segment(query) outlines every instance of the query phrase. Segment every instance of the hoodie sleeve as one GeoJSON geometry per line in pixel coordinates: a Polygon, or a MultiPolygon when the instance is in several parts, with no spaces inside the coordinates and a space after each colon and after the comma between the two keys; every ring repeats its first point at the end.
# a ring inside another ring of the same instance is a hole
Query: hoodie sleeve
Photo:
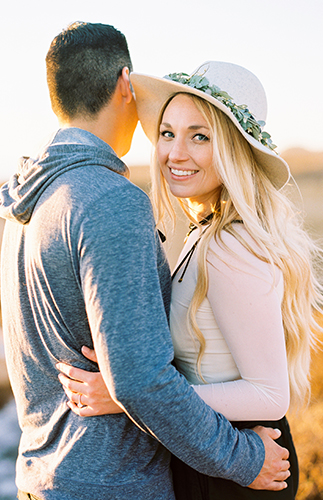
{"type": "Polygon", "coordinates": [[[173,349],[163,302],[157,266],[157,246],[159,242],[155,232],[151,206],[147,196],[129,183],[115,195],[102,197],[98,206],[90,207],[79,228],[78,248],[81,283],[89,322],[101,372],[113,398],[120,402],[128,415],[136,424],[159,440],[163,445],[187,464],[205,474],[233,480],[243,486],[250,484],[260,472],[264,459],[264,446],[259,436],[250,430],[236,431],[221,414],[215,412],[205,404],[171,363],[173,359],[173,349]]]}

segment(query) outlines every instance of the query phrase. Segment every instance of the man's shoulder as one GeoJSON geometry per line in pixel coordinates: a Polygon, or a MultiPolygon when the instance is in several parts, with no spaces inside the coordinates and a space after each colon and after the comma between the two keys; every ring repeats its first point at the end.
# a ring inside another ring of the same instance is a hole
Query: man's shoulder
{"type": "Polygon", "coordinates": [[[91,199],[96,198],[96,199],[107,196],[111,199],[130,195],[132,200],[149,200],[147,194],[139,187],[133,183],[126,177],[104,166],[97,165],[93,161],[93,165],[84,166],[70,170],[60,176],[58,183],[69,187],[74,196],[80,196],[82,200],[91,199]]]}
{"type": "Polygon", "coordinates": [[[150,200],[147,194],[139,187],[123,176],[105,167],[92,165],[87,166],[74,169],[61,176],[57,190],[53,185],[53,189],[67,210],[73,214],[73,219],[84,223],[96,220],[98,225],[105,224],[108,219],[113,226],[126,224],[134,225],[138,228],[148,223],[153,225],[153,212],[150,200]]]}

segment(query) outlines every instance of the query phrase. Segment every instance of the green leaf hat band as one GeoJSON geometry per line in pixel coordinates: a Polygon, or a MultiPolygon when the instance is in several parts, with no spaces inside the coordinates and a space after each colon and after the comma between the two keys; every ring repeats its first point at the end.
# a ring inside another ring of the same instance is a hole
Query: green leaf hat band
{"type": "Polygon", "coordinates": [[[255,119],[245,104],[237,105],[226,91],[222,91],[217,85],[210,85],[208,80],[204,75],[194,74],[190,76],[184,73],[174,73],[164,76],[164,78],[195,88],[213,97],[228,107],[245,131],[266,146],[273,150],[277,147],[272,141],[270,134],[269,134],[261,129],[265,126],[265,121],[255,119]]]}

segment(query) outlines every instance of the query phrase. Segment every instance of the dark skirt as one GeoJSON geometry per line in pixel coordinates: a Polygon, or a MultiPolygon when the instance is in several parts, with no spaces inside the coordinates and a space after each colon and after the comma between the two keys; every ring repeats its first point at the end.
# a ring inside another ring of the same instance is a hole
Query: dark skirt
{"type": "Polygon", "coordinates": [[[286,417],[278,421],[272,421],[232,422],[233,426],[239,429],[248,428],[252,428],[258,425],[280,429],[282,433],[281,437],[275,441],[280,445],[288,449],[290,454],[289,459],[291,476],[287,479],[288,487],[283,490],[278,492],[261,490],[253,490],[246,487],[242,487],[235,482],[219,478],[210,477],[196,471],[173,456],[171,463],[176,500],[294,500],[297,492],[299,475],[297,457],[290,430],[286,417]]]}

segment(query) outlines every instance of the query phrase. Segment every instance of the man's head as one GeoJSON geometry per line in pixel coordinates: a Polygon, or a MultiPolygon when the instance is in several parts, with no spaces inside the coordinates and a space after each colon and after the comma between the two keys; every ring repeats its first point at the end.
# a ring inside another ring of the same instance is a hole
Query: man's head
{"type": "Polygon", "coordinates": [[[129,67],[129,72],[133,69],[125,36],[111,25],[84,23],[74,23],[57,35],[52,42],[46,57],[47,79],[52,107],[58,118],[63,120],[72,119],[78,116],[83,116],[90,119],[95,117],[110,100],[116,88],[117,83],[124,67],[129,67]]]}

